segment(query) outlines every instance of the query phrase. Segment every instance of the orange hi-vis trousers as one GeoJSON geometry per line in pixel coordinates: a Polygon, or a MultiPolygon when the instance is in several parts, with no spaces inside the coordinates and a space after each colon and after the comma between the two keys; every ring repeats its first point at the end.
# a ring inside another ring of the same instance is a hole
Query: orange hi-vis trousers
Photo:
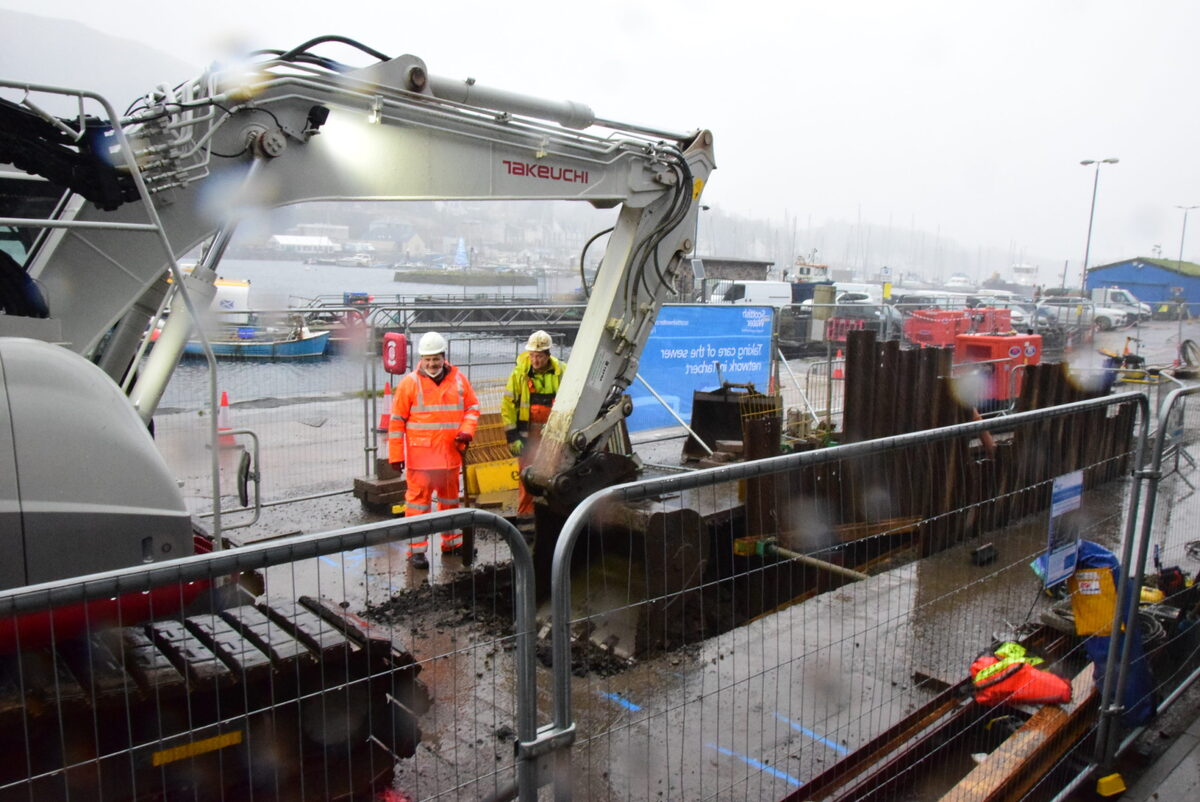
{"type": "MultiPolygon", "coordinates": [[[[409,469],[406,473],[407,485],[405,500],[405,518],[428,513],[433,510],[434,496],[436,496],[436,510],[458,509],[460,500],[460,469],[418,470],[409,469]]],[[[447,552],[462,546],[462,535],[461,530],[441,533],[441,552],[447,552]]],[[[425,553],[429,545],[428,539],[409,542],[409,554],[425,553]]]]}

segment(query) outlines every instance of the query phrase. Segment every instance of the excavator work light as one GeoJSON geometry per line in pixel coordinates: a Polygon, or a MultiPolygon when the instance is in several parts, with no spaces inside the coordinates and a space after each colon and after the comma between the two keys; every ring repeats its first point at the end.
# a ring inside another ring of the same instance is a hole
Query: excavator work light
{"type": "Polygon", "coordinates": [[[306,133],[317,133],[327,120],[331,111],[327,107],[320,105],[314,105],[308,110],[307,120],[306,133]]]}

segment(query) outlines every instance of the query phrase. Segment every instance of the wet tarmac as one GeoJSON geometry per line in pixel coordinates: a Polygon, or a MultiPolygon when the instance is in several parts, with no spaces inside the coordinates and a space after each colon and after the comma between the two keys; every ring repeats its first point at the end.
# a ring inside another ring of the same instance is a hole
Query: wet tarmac
{"type": "MultiPolygon", "coordinates": [[[[1045,522],[1039,516],[1003,531],[996,565],[973,566],[968,542],[786,608],[681,650],[576,677],[572,693],[581,736],[573,751],[577,799],[780,799],[931,698],[940,684],[917,681],[924,677],[950,684],[961,679],[974,652],[1017,628],[1044,604],[1028,564],[1045,546],[1045,522]],[[886,650],[867,649],[855,633],[878,631],[886,627],[886,650]],[[998,572],[1003,581],[989,581],[985,593],[973,579],[998,572]]],[[[490,579],[485,593],[474,589],[471,570],[432,547],[429,571],[413,571],[402,543],[272,569],[266,579],[267,593],[290,597],[304,593],[337,600],[374,622],[420,661],[435,703],[421,721],[423,737],[416,756],[399,763],[395,788],[421,796],[477,799],[512,778],[516,686],[511,635],[500,623],[511,618],[511,598],[490,579]]],[[[226,533],[236,543],[343,528],[388,517],[367,511],[350,493],[335,494],[265,509],[258,524],[226,533]]],[[[1193,540],[1198,501],[1185,482],[1174,481],[1158,502],[1155,537],[1166,559],[1186,563],[1185,543],[1193,540]]],[[[1170,365],[1181,336],[1197,338],[1196,323],[1181,331],[1177,324],[1150,324],[1135,330],[1101,333],[1092,347],[1072,360],[1098,364],[1098,348],[1123,351],[1128,336],[1152,364],[1170,365]]],[[[1084,498],[1097,540],[1117,550],[1127,512],[1128,479],[1084,498]]],[[[683,442],[678,432],[640,438],[637,450],[647,464],[677,466],[683,442]]],[[[507,550],[493,535],[479,533],[477,566],[506,564],[507,550]]],[[[348,461],[325,466],[330,476],[309,481],[307,493],[363,471],[348,461]]],[[[538,664],[539,723],[551,720],[550,669],[538,664]]],[[[307,433],[293,423],[260,434],[267,443],[293,443],[307,433]]],[[[305,413],[355,418],[353,401],[305,413]]],[[[183,480],[199,495],[205,494],[203,465],[183,480]]],[[[289,447],[270,447],[271,458],[287,462],[289,447]]]]}

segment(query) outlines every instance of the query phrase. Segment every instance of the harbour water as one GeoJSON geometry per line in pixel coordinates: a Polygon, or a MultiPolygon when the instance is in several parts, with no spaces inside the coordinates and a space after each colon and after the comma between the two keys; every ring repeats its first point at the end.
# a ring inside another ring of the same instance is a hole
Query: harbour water
{"type": "Polygon", "coordinates": [[[396,296],[408,297],[423,296],[474,298],[478,296],[509,297],[549,297],[573,292],[580,284],[577,274],[549,273],[537,276],[537,284],[498,284],[494,286],[464,285],[455,283],[450,273],[445,284],[438,284],[394,281],[396,270],[390,267],[351,267],[309,264],[297,261],[256,260],[227,258],[222,261],[219,272],[223,278],[250,281],[250,302],[253,307],[263,309],[279,309],[294,305],[301,300],[324,296],[339,296],[348,292],[364,292],[383,297],[396,296]]]}
{"type": "MultiPolygon", "coordinates": [[[[572,293],[579,285],[578,276],[556,273],[539,276],[538,284],[484,286],[406,282],[394,281],[395,269],[306,264],[298,261],[231,259],[223,259],[219,273],[225,279],[250,281],[250,308],[277,310],[302,305],[308,300],[320,297],[336,299],[349,292],[367,293],[381,299],[431,297],[441,300],[461,297],[464,303],[482,303],[481,298],[521,297],[551,297],[572,293]]],[[[364,371],[375,371],[379,388],[387,380],[376,360],[364,367],[362,355],[332,353],[323,358],[304,361],[220,361],[218,389],[229,394],[232,403],[262,405],[298,403],[356,392],[369,384],[364,371]]],[[[186,359],[179,365],[160,403],[159,413],[208,408],[208,365],[203,359],[186,359]]],[[[502,364],[511,364],[511,348],[499,343],[497,358],[502,364]]],[[[454,354],[461,349],[452,341],[452,359],[461,362],[465,358],[454,354]]],[[[472,357],[484,350],[473,346],[472,357]]]]}

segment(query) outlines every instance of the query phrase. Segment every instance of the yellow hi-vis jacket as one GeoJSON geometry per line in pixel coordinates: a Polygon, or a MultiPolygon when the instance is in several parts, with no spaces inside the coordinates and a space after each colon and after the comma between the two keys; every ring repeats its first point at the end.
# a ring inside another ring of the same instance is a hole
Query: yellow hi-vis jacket
{"type": "Polygon", "coordinates": [[[405,462],[407,468],[417,470],[458,469],[462,463],[461,451],[454,438],[461,432],[474,435],[478,425],[480,408],[476,395],[465,375],[447,362],[441,382],[434,382],[417,367],[401,379],[394,392],[388,432],[388,460],[392,463],[405,462]]]}
{"type": "Polygon", "coordinates": [[[516,365],[508,380],[501,402],[501,414],[504,425],[507,442],[511,443],[519,439],[529,440],[531,433],[531,423],[539,426],[545,423],[559,388],[566,363],[551,356],[547,371],[540,373],[534,372],[530,365],[529,353],[525,351],[518,355],[516,365]]]}

